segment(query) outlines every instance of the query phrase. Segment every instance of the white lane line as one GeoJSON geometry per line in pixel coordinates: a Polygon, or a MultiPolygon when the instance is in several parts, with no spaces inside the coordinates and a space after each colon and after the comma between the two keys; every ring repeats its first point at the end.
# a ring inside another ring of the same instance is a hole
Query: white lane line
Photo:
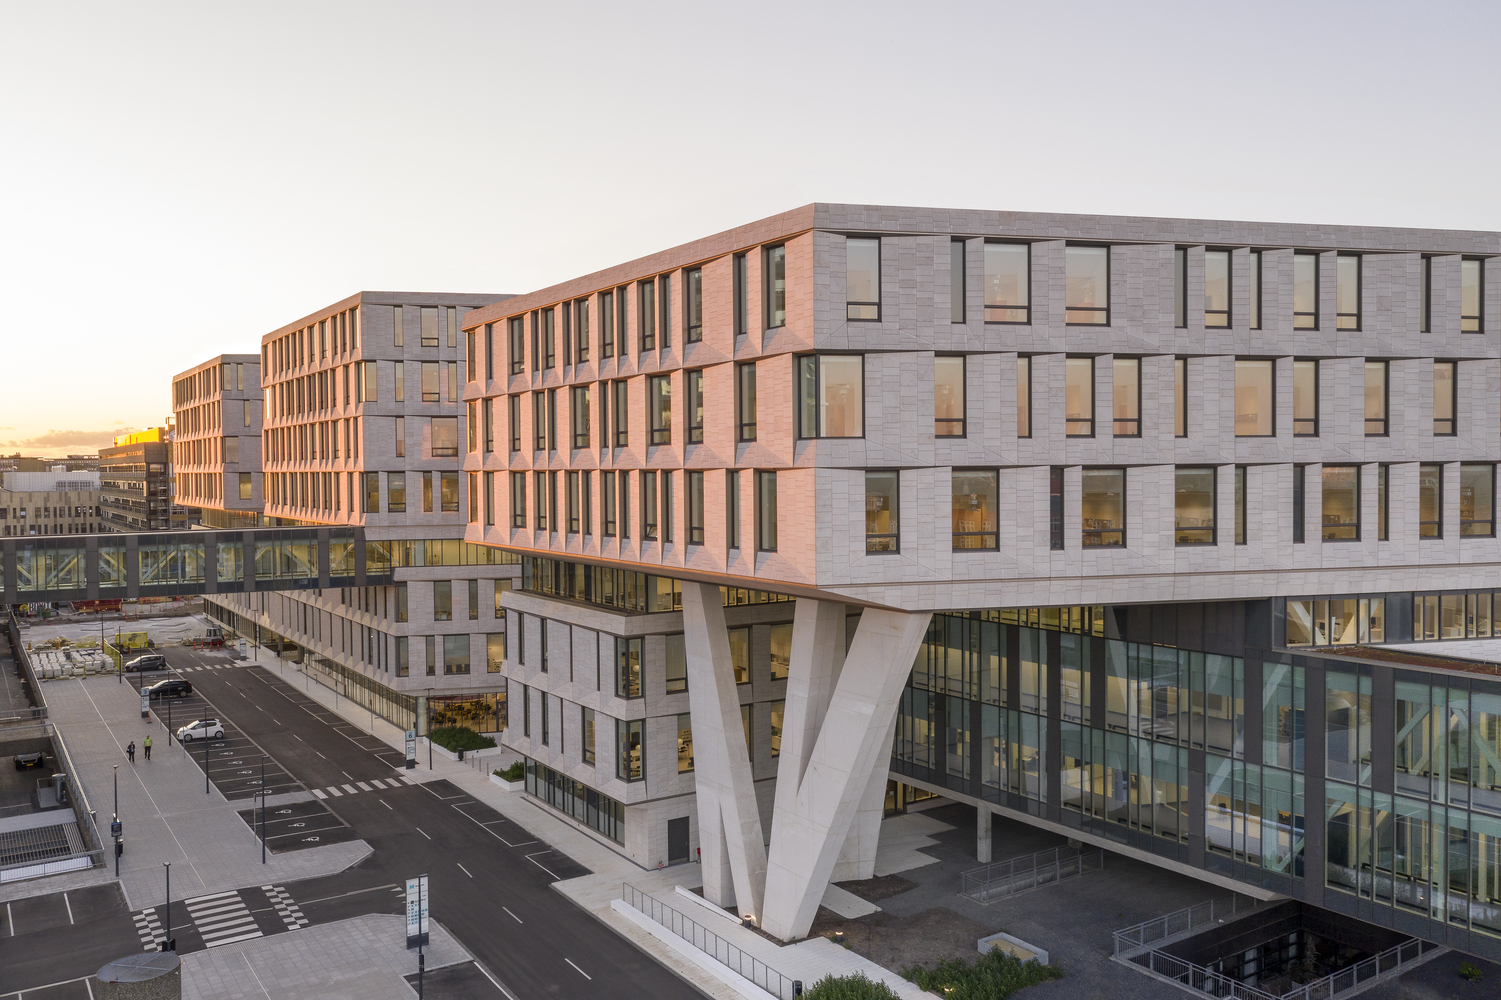
{"type": "Polygon", "coordinates": [[[351,774],[350,776],[348,772],[340,772],[344,774],[344,775],[352,781],[353,781],[352,775],[351,774]]]}
{"type": "Polygon", "coordinates": [[[464,873],[472,879],[473,875],[461,864],[463,863],[456,863],[461,869],[464,873]]]}
{"type": "Polygon", "coordinates": [[[517,916],[514,912],[510,911],[507,907],[503,906],[502,909],[509,915],[513,917],[518,923],[518,924],[523,923],[522,919],[517,916]]]}
{"type": "Polygon", "coordinates": [[[538,852],[532,855],[528,855],[525,857],[555,879],[561,878],[534,859],[538,856],[553,853],[550,851],[538,852]]]}
{"type": "Polygon", "coordinates": [[[64,891],[63,896],[68,914],[70,925],[76,924],[75,923],[74,917],[71,909],[71,905],[67,893],[64,891]]]}
{"type": "Polygon", "coordinates": [[[427,839],[432,840],[432,838],[428,835],[420,828],[414,826],[414,830],[415,829],[427,839]]]}
{"type": "Polygon", "coordinates": [[[516,996],[508,989],[504,986],[476,959],[474,963],[477,968],[510,1000],[517,1000],[516,996]]]}
{"type": "Polygon", "coordinates": [[[10,929],[10,936],[15,937],[15,927],[10,903],[6,903],[7,917],[7,922],[10,929]]]}
{"type": "Polygon", "coordinates": [[[565,958],[565,962],[571,966],[588,980],[592,980],[592,977],[590,976],[569,959],[565,958]]]}
{"type": "Polygon", "coordinates": [[[394,811],[393,807],[392,807],[382,799],[378,799],[378,801],[389,810],[394,811]]]}
{"type": "Polygon", "coordinates": [[[316,752],[320,758],[322,758],[326,760],[327,758],[319,752],[315,750],[315,754],[316,752]]]}

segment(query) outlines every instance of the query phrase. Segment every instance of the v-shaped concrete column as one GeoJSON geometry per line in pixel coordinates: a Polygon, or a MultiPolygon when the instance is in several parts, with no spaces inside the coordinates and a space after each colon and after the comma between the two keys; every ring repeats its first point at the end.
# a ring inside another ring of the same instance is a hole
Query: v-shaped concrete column
{"type": "MultiPolygon", "coordinates": [[[[785,941],[806,936],[858,813],[869,806],[876,768],[888,760],[898,701],[931,617],[929,613],[911,614],[865,609],[848,653],[839,662],[844,636],[842,604],[801,599],[797,602],[769,861],[767,866],[762,928],[785,941]]],[[[855,848],[865,854],[864,833],[855,848]]]]}
{"type": "Polygon", "coordinates": [[[735,904],[738,912],[760,920],[766,867],[766,850],[745,737],[720,589],[717,585],[682,581],[683,607],[689,700],[693,733],[694,764],[704,896],[720,907],[735,904]]]}

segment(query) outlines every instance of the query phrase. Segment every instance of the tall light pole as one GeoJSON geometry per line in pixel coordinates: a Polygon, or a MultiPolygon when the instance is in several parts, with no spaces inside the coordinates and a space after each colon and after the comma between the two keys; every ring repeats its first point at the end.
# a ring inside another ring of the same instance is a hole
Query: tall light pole
{"type": "Polygon", "coordinates": [[[170,871],[171,863],[163,863],[166,870],[166,892],[167,896],[166,911],[166,939],[162,951],[175,951],[175,946],[172,937],[172,923],[170,881],[170,871]]]}
{"type": "Polygon", "coordinates": [[[429,770],[433,770],[432,731],[432,719],[433,715],[432,706],[432,687],[426,688],[427,696],[425,705],[426,709],[426,737],[429,747],[429,770]]]}
{"type": "Polygon", "coordinates": [[[261,830],[262,852],[262,863],[267,864],[266,852],[265,809],[265,764],[267,757],[263,754],[261,758],[261,782],[260,786],[261,806],[261,830]]]}
{"type": "Polygon", "coordinates": [[[113,771],[114,787],[114,806],[111,827],[111,832],[114,845],[116,877],[119,878],[120,856],[121,852],[120,847],[121,826],[118,809],[118,765],[114,765],[113,771]]]}
{"type": "Polygon", "coordinates": [[[203,763],[205,779],[205,793],[210,795],[209,768],[209,747],[210,741],[208,728],[205,726],[204,735],[204,748],[203,763]]]}

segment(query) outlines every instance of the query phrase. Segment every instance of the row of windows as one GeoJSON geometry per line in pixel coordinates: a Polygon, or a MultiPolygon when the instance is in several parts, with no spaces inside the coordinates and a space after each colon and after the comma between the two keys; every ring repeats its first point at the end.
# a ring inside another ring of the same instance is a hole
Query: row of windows
{"type": "MultiPolygon", "coordinates": [[[[216,389],[222,391],[243,391],[246,387],[245,363],[221,363],[213,368],[207,368],[174,381],[173,386],[174,410],[195,400],[211,396],[216,389]]],[[[253,390],[257,376],[252,363],[250,375],[253,390]]]]}
{"type": "Polygon", "coordinates": [[[262,367],[268,375],[280,373],[333,356],[342,356],[359,349],[360,322],[358,309],[349,309],[273,340],[262,346],[262,367]]]}
{"type": "MultiPolygon", "coordinates": [[[[180,495],[184,498],[200,498],[216,500],[223,500],[221,493],[224,477],[216,473],[179,473],[180,495]]],[[[253,474],[248,472],[233,474],[232,484],[239,500],[253,500],[253,474]]]]}
{"type": "Polygon", "coordinates": [[[64,524],[6,524],[0,527],[0,535],[8,536],[46,535],[61,534],[93,534],[96,530],[95,522],[80,522],[64,524]]]}
{"type": "Polygon", "coordinates": [[[185,444],[184,437],[201,434],[224,427],[224,411],[227,402],[231,418],[237,411],[240,419],[240,426],[249,427],[254,424],[256,400],[251,399],[241,399],[237,408],[234,400],[216,401],[177,411],[177,435],[174,441],[174,448],[180,450],[185,444]]]}
{"type": "MultiPolygon", "coordinates": [[[[393,365],[393,401],[408,402],[408,386],[407,361],[379,362],[370,360],[318,371],[270,385],[271,415],[278,417],[286,417],[347,407],[360,402],[375,402],[379,400],[379,365],[393,365]],[[343,403],[339,402],[341,388],[343,403]]],[[[411,400],[425,402],[458,402],[461,382],[457,362],[422,361],[411,363],[418,368],[418,392],[411,400]]],[[[248,427],[251,414],[247,400],[245,415],[248,427]]]]}
{"type": "MultiPolygon", "coordinates": [[[[268,473],[269,504],[324,512],[328,514],[381,512],[381,473],[297,472],[293,473],[268,473]]],[[[408,498],[408,475],[415,477],[417,490],[421,493],[421,512],[458,512],[460,508],[460,472],[424,472],[386,472],[386,513],[401,513],[418,510],[415,499],[408,498]]]]}

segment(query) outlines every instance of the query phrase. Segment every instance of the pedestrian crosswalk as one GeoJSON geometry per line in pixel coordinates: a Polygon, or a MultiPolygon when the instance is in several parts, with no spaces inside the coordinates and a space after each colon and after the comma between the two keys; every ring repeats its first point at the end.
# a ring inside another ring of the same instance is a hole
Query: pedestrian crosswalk
{"type": "Polygon", "coordinates": [[[417,783],[403,774],[396,778],[378,779],[370,779],[339,785],[311,789],[312,794],[319,800],[357,794],[360,790],[371,791],[400,788],[402,784],[413,785],[417,783]]]}
{"type": "Polygon", "coordinates": [[[234,669],[242,666],[242,664],[231,662],[232,663],[199,665],[182,666],[174,668],[179,672],[183,673],[195,671],[206,671],[211,670],[234,669]]]}
{"type": "Polygon", "coordinates": [[[161,942],[166,941],[165,931],[159,919],[155,908],[149,908],[133,914],[133,919],[144,950],[149,952],[159,950],[161,942]]]}
{"type": "Polygon", "coordinates": [[[260,937],[262,933],[249,909],[236,890],[232,890],[193,898],[186,901],[186,905],[196,927],[205,944],[209,948],[260,937]]]}
{"type": "Polygon", "coordinates": [[[273,904],[278,914],[286,925],[288,930],[296,930],[306,926],[310,923],[291,896],[282,886],[274,885],[263,885],[262,889],[273,904]]]}

